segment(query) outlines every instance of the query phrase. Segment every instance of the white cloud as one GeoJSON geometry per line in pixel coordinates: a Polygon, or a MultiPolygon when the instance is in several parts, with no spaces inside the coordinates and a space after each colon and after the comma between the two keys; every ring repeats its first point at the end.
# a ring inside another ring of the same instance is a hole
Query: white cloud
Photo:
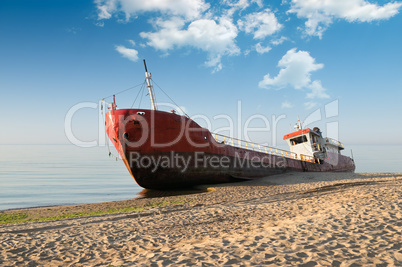
{"type": "Polygon", "coordinates": [[[98,19],[107,19],[111,18],[112,14],[110,14],[116,11],[116,2],[118,1],[110,0],[95,0],[95,3],[98,10],[98,19]]]}
{"type": "MultiPolygon", "coordinates": [[[[154,12],[149,23],[153,25],[154,30],[141,31],[140,35],[144,40],[138,45],[143,48],[147,46],[160,51],[166,56],[174,49],[188,48],[203,51],[207,53],[205,65],[212,68],[214,72],[223,69],[222,60],[225,56],[239,55],[241,51],[236,42],[239,30],[233,22],[233,16],[235,12],[246,12],[245,9],[253,5],[261,10],[263,6],[262,0],[222,0],[218,9],[215,7],[210,9],[210,4],[205,0],[94,0],[98,11],[98,23],[103,23],[107,19],[114,18],[120,22],[128,21],[147,12],[154,12]]],[[[262,39],[278,31],[282,28],[272,11],[266,9],[261,12],[256,12],[243,16],[244,20],[239,22],[246,32],[253,34],[255,39],[262,39]]],[[[118,51],[124,56],[133,60],[137,60],[138,53],[135,49],[130,50],[123,46],[119,46],[118,51]]],[[[268,52],[271,48],[258,44],[255,48],[259,54],[268,52]]],[[[134,41],[129,40],[132,46],[136,45],[134,41]]]]}
{"type": "Polygon", "coordinates": [[[317,106],[317,103],[315,102],[311,102],[311,101],[309,102],[305,102],[304,105],[307,110],[311,109],[317,106]]]}
{"type": "Polygon", "coordinates": [[[179,15],[189,19],[199,17],[201,13],[209,8],[209,4],[204,2],[204,0],[135,0],[94,0],[98,10],[98,19],[109,19],[115,13],[123,12],[127,20],[141,12],[160,12],[164,14],[179,15]]]}
{"type": "Polygon", "coordinates": [[[263,6],[263,0],[251,0],[252,3],[256,3],[261,9],[263,6]]]}
{"type": "Polygon", "coordinates": [[[216,21],[209,19],[199,19],[192,22],[185,29],[185,22],[182,18],[174,17],[169,20],[165,20],[159,19],[155,21],[156,26],[159,30],[155,32],[144,32],[140,33],[141,37],[148,40],[146,44],[159,50],[166,51],[176,48],[185,47],[191,47],[205,51],[208,53],[208,59],[205,65],[214,67],[217,72],[222,68],[221,59],[222,55],[236,55],[240,53],[240,49],[236,45],[235,41],[238,31],[235,25],[228,18],[221,18],[218,23],[216,21]]]}
{"type": "Polygon", "coordinates": [[[277,46],[288,40],[288,38],[283,36],[281,38],[273,40],[271,42],[272,45],[277,46]]]}
{"type": "Polygon", "coordinates": [[[265,75],[262,81],[259,82],[259,87],[268,89],[272,88],[281,89],[287,86],[290,86],[296,89],[302,89],[304,88],[311,91],[307,95],[308,98],[326,98],[330,97],[325,93],[325,89],[322,86],[320,81],[311,81],[311,73],[323,68],[323,64],[316,63],[314,58],[310,56],[309,52],[305,51],[296,51],[295,47],[286,53],[278,63],[278,65],[281,69],[276,77],[271,78],[270,74],[265,75]]]}
{"type": "Polygon", "coordinates": [[[343,19],[350,22],[370,22],[376,20],[382,20],[390,18],[398,13],[402,3],[396,2],[388,3],[382,6],[370,3],[365,0],[328,0],[324,1],[310,0],[291,0],[291,7],[289,11],[291,13],[296,13],[297,17],[307,19],[305,23],[306,31],[307,35],[317,36],[321,38],[323,33],[332,22],[335,19],[343,19]]]}
{"type": "Polygon", "coordinates": [[[102,21],[98,21],[100,22],[96,22],[95,25],[99,27],[104,27],[104,22],[102,21]]]}
{"type": "Polygon", "coordinates": [[[131,40],[128,40],[130,44],[134,47],[136,45],[135,41],[131,40]]]}
{"type": "Polygon", "coordinates": [[[124,57],[134,62],[136,62],[138,59],[138,51],[134,49],[127,48],[123,46],[116,46],[116,51],[117,51],[124,57]]]}
{"type": "Polygon", "coordinates": [[[81,32],[81,28],[71,27],[70,28],[66,28],[66,32],[74,34],[77,34],[80,30],[81,32]]]}
{"type": "Polygon", "coordinates": [[[258,43],[255,47],[257,52],[260,54],[263,54],[269,52],[272,48],[268,46],[266,47],[264,47],[260,44],[262,43],[258,43]]]}
{"type": "Polygon", "coordinates": [[[221,0],[220,5],[223,6],[227,5],[226,6],[230,7],[229,9],[225,10],[226,16],[231,17],[232,17],[234,13],[240,10],[241,11],[242,11],[248,8],[251,4],[256,3],[260,9],[261,7],[262,9],[263,5],[262,0],[221,0]]]}
{"type": "MultiPolygon", "coordinates": [[[[257,40],[258,45],[246,47],[248,49],[254,49],[260,54],[267,53],[273,47],[281,44],[288,39],[284,37],[267,42],[262,41],[268,37],[278,33],[284,27],[279,22],[273,11],[265,7],[262,0],[223,0],[217,1],[195,0],[94,0],[97,10],[98,20],[95,24],[103,28],[105,20],[113,18],[119,21],[127,21],[138,16],[148,15],[154,19],[148,21],[155,26],[154,30],[145,30],[139,34],[143,39],[137,45],[141,48],[149,46],[161,51],[163,55],[168,55],[173,49],[188,48],[205,52],[207,56],[205,64],[211,67],[216,71],[222,69],[222,58],[240,54],[240,49],[236,42],[239,31],[243,31],[257,40]],[[236,14],[236,20],[232,19],[236,14]]],[[[327,27],[336,19],[343,19],[350,21],[369,22],[375,20],[387,19],[398,13],[402,3],[396,2],[381,5],[368,3],[369,0],[283,0],[283,2],[290,2],[290,13],[295,13],[298,17],[306,20],[305,25],[307,34],[321,36],[327,27]]],[[[325,90],[320,84],[310,80],[310,73],[316,70],[297,71],[297,61],[292,66],[284,67],[276,77],[272,78],[268,75],[260,83],[262,87],[275,87],[280,88],[292,84],[296,89],[309,88],[308,98],[321,98],[326,97],[325,90]],[[294,72],[298,76],[286,77],[287,73],[294,72]]],[[[120,53],[131,60],[137,60],[138,54],[137,50],[119,46],[120,53]]],[[[246,50],[242,52],[246,55],[251,51],[246,50]]],[[[134,41],[130,40],[131,46],[135,45],[134,41]]],[[[309,67],[299,62],[301,67],[309,67]]],[[[320,66],[323,64],[315,64],[311,66],[320,66]]]]}
{"type": "Polygon", "coordinates": [[[326,89],[322,87],[321,81],[317,80],[315,80],[307,87],[312,90],[310,91],[312,92],[307,93],[307,98],[313,99],[316,98],[329,98],[329,95],[325,93],[326,89]]]}
{"type": "Polygon", "coordinates": [[[263,10],[265,11],[247,14],[243,20],[238,20],[238,24],[239,28],[247,33],[251,33],[254,35],[254,39],[263,39],[267,36],[271,35],[276,32],[280,30],[282,26],[278,21],[274,13],[269,9],[263,10]]]}
{"type": "Polygon", "coordinates": [[[231,7],[231,13],[239,9],[242,10],[243,10],[249,7],[251,3],[250,2],[252,1],[248,0],[222,0],[221,4],[231,7]]]}
{"type": "Polygon", "coordinates": [[[296,48],[293,48],[286,53],[278,63],[278,65],[281,69],[276,77],[272,78],[271,79],[270,74],[265,75],[263,81],[260,82],[259,86],[265,88],[276,87],[280,89],[290,85],[296,89],[300,89],[307,86],[311,83],[311,72],[318,70],[323,68],[323,64],[319,64],[315,63],[315,59],[311,57],[307,51],[296,51],[296,48]]]}
{"type": "Polygon", "coordinates": [[[293,108],[293,106],[290,102],[286,101],[284,101],[281,106],[283,108],[293,108]]]}
{"type": "Polygon", "coordinates": [[[245,9],[255,2],[261,9],[263,6],[262,0],[221,0],[222,4],[224,4],[233,7],[238,7],[242,9],[245,9]]]}

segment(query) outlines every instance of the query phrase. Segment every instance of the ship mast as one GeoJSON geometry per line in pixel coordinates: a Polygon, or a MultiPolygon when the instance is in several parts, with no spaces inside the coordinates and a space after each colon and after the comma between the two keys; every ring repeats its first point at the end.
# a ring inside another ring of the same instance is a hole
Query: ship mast
{"type": "Polygon", "coordinates": [[[146,80],[149,94],[151,101],[152,108],[153,110],[157,110],[156,100],[155,98],[153,86],[151,77],[151,73],[148,73],[146,63],[144,58],[143,63],[144,61],[145,72],[146,80]]]}

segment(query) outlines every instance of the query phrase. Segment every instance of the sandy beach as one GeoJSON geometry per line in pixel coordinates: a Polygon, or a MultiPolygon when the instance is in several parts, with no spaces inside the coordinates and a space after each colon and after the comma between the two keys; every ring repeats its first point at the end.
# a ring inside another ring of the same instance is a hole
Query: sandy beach
{"type": "Polygon", "coordinates": [[[171,196],[167,193],[148,192],[147,195],[154,194],[159,197],[85,205],[41,208],[1,212],[5,214],[22,213],[33,219],[80,212],[87,212],[138,207],[132,211],[51,221],[0,224],[0,266],[157,266],[176,265],[217,266],[244,266],[253,265],[276,266],[280,265],[293,266],[402,266],[402,174],[390,173],[288,173],[247,182],[215,185],[200,187],[202,193],[171,196]],[[157,206],[152,203],[166,203],[157,206]]]}

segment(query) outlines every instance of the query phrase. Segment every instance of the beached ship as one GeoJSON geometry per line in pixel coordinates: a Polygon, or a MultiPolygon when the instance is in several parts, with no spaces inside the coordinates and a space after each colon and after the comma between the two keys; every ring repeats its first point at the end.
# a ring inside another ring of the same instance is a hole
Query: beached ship
{"type": "Polygon", "coordinates": [[[240,179],[255,179],[288,171],[313,172],[354,171],[355,167],[354,160],[340,153],[345,147],[340,141],[324,137],[319,129],[301,128],[301,123],[297,124],[294,132],[288,134],[283,137],[290,147],[289,151],[257,144],[234,138],[212,133],[207,129],[203,128],[187,116],[177,114],[174,110],[167,112],[158,110],[152,83],[151,75],[147,70],[144,59],[146,82],[153,109],[117,109],[114,96],[105,120],[107,133],[131,175],[140,186],[150,189],[163,189],[176,188],[204,184],[229,182],[240,179]]]}

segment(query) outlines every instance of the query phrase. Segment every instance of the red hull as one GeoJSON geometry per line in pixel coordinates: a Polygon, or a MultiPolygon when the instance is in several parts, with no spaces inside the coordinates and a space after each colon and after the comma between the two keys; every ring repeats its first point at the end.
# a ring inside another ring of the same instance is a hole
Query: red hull
{"type": "Polygon", "coordinates": [[[290,157],[275,155],[219,143],[213,137],[209,131],[201,127],[189,118],[175,114],[161,111],[137,109],[122,109],[109,111],[106,116],[106,131],[132,176],[141,187],[152,189],[162,189],[184,187],[201,184],[229,182],[235,179],[252,179],[280,173],[290,170],[295,171],[312,171],[316,172],[333,171],[354,171],[355,165],[351,158],[338,154],[333,153],[321,164],[299,160],[290,157]]]}

